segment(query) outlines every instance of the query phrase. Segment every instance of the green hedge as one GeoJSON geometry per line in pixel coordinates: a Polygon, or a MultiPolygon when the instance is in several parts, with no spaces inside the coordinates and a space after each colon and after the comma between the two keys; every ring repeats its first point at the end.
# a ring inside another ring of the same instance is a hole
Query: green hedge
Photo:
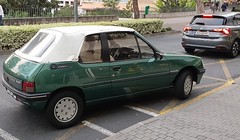
{"type": "Polygon", "coordinates": [[[122,21],[104,22],[99,22],[83,23],[77,22],[79,23],[62,23],[50,24],[32,25],[12,26],[0,26],[0,50],[6,50],[17,49],[21,47],[36,34],[39,29],[52,27],[67,26],[73,26],[94,25],[103,25],[108,26],[106,25],[120,26],[129,27],[134,29],[140,33],[143,34],[150,34],[154,33],[161,32],[163,22],[161,20],[157,19],[139,19],[137,20],[126,20],[122,21]]]}

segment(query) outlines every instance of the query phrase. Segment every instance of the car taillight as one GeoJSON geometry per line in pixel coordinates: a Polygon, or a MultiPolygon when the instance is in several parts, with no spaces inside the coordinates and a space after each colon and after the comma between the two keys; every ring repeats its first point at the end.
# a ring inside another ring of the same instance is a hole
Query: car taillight
{"type": "Polygon", "coordinates": [[[191,30],[191,27],[185,26],[183,30],[184,30],[184,32],[191,30]]]}
{"type": "Polygon", "coordinates": [[[225,28],[221,29],[223,28],[219,28],[217,29],[213,29],[213,31],[218,32],[220,32],[226,35],[229,35],[231,30],[229,28],[225,28]]]}
{"type": "Polygon", "coordinates": [[[23,91],[29,93],[34,93],[35,91],[35,83],[33,82],[25,82],[27,81],[23,82],[22,87],[23,85],[23,91]]]}

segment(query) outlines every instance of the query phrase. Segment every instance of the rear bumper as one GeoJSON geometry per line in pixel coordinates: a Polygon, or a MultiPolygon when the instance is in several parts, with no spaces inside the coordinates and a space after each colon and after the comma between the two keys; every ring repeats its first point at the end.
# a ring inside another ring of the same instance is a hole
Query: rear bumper
{"type": "Polygon", "coordinates": [[[12,96],[15,100],[22,102],[22,103],[34,108],[41,109],[43,109],[44,108],[47,101],[50,95],[50,93],[26,93],[16,89],[7,83],[3,77],[2,78],[2,84],[5,88],[7,93],[12,96]]]}
{"type": "Polygon", "coordinates": [[[214,39],[204,38],[198,38],[190,37],[186,35],[183,35],[182,40],[182,46],[185,48],[199,49],[210,50],[216,51],[227,52],[231,51],[231,48],[233,40],[230,40],[229,37],[223,37],[214,39]]]}

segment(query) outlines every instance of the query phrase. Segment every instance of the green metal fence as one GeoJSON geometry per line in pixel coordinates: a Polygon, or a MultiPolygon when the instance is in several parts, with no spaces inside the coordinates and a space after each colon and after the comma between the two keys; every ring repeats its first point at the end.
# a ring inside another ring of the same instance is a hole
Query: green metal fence
{"type": "Polygon", "coordinates": [[[57,16],[58,10],[54,9],[40,8],[27,8],[15,9],[17,8],[13,9],[14,8],[10,9],[4,9],[5,16],[3,17],[7,18],[11,18],[28,17],[53,17],[57,16]]]}

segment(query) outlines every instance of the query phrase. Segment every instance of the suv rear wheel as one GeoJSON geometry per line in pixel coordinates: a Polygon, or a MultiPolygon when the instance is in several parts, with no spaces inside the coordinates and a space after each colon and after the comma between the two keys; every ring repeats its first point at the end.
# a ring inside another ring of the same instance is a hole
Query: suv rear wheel
{"type": "Polygon", "coordinates": [[[190,48],[185,48],[185,51],[188,53],[193,53],[195,50],[196,49],[190,48]]]}
{"type": "Polygon", "coordinates": [[[232,45],[231,50],[229,53],[229,56],[233,58],[234,58],[238,55],[239,49],[239,41],[237,40],[235,40],[232,45]]]}

